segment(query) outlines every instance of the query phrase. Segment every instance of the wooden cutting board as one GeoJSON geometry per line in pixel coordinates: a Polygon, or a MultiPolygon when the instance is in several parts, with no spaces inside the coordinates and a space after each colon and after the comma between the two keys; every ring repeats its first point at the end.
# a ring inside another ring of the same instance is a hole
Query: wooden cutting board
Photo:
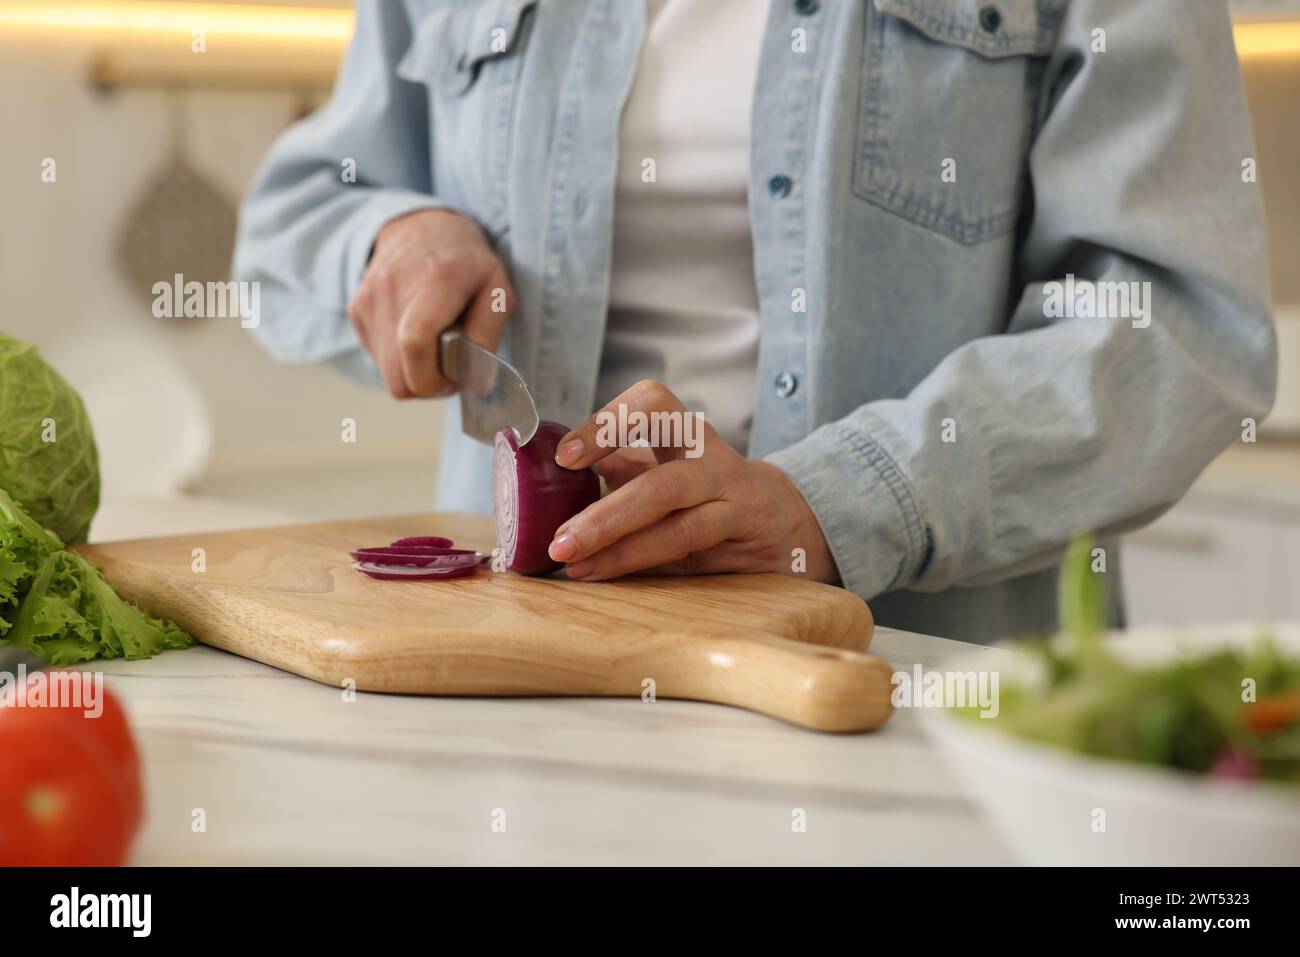
{"type": "Polygon", "coordinates": [[[826,731],[862,731],[883,723],[890,714],[891,670],[883,661],[861,653],[869,644],[874,623],[865,602],[850,592],[789,576],[759,575],[641,578],[592,583],[491,572],[486,566],[465,579],[425,582],[376,581],[353,570],[349,550],[410,535],[443,534],[461,546],[492,550],[491,520],[476,515],[426,514],[129,541],[79,547],[124,597],[176,622],[207,644],[325,683],[368,691],[449,695],[607,695],[693,699],[731,704],[776,716],[801,726],[826,731]],[[203,571],[196,570],[195,549],[202,549],[203,571]]]}

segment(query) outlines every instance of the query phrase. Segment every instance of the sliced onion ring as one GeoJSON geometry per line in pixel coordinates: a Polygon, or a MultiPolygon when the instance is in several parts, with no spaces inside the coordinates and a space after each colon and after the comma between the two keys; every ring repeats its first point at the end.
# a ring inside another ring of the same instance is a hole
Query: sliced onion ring
{"type": "Polygon", "coordinates": [[[405,546],[426,547],[449,548],[454,544],[451,539],[439,536],[412,536],[398,539],[390,543],[390,547],[401,547],[405,546]]]}
{"type": "Polygon", "coordinates": [[[408,566],[431,567],[457,566],[463,564],[476,564],[491,556],[469,549],[458,549],[408,546],[404,547],[381,546],[360,548],[351,552],[351,556],[355,561],[382,564],[408,566]]]}
{"type": "Polygon", "coordinates": [[[383,580],[404,580],[411,581],[453,579],[470,575],[475,571],[479,563],[465,564],[443,568],[416,567],[404,565],[393,565],[359,561],[352,564],[354,569],[373,578],[383,580]]]}

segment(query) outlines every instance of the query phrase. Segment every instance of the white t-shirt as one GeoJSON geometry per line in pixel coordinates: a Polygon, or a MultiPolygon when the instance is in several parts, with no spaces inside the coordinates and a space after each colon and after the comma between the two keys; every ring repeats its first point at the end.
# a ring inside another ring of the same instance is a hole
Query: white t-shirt
{"type": "Polygon", "coordinates": [[[758,304],[747,202],[752,97],[767,9],[767,0],[647,0],[647,28],[636,75],[622,114],[614,217],[610,303],[596,399],[602,406],[639,379],[660,379],[692,410],[702,412],[722,437],[743,454],[747,448],[753,414],[759,334],[758,304]]]}

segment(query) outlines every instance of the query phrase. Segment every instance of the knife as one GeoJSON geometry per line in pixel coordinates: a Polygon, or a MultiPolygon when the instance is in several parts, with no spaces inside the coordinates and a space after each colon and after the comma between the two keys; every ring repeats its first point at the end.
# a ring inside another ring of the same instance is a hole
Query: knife
{"type": "Polygon", "coordinates": [[[48,667],[46,662],[21,646],[15,645],[10,645],[0,642],[0,690],[11,682],[16,682],[19,674],[19,667],[23,666],[24,673],[29,674],[48,667]]]}
{"type": "Polygon", "coordinates": [[[439,361],[443,374],[457,385],[460,398],[462,429],[465,434],[488,445],[492,445],[497,432],[508,426],[515,430],[520,445],[526,444],[534,435],[539,425],[539,417],[535,403],[522,376],[511,364],[471,341],[456,327],[443,332],[439,341],[439,361]]]}

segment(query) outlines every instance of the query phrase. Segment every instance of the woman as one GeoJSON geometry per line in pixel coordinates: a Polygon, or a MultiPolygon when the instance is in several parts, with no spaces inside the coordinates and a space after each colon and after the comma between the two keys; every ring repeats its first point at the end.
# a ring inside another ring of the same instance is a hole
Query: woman
{"type": "MultiPolygon", "coordinates": [[[[560,462],[573,468],[597,463],[615,491],[562,528],[551,548],[573,577],[601,579],[649,568],[673,572],[778,571],[840,582],[870,601],[880,623],[974,641],[1047,628],[1055,621],[1054,568],[1071,533],[1095,529],[1106,539],[1150,521],[1178,499],[1202,468],[1273,402],[1275,357],[1260,197],[1251,175],[1252,142],[1225,5],[1156,0],[505,0],[358,0],[356,33],[329,106],[286,133],[271,153],[243,210],[237,272],[264,285],[262,340],[282,360],[327,361],[384,384],[398,400],[450,394],[437,366],[437,333],[461,317],[470,338],[507,354],[530,383],[543,418],[579,425],[560,462]],[[701,411],[708,423],[701,456],[599,445],[592,412],[621,405],[628,411],[701,411]]],[[[489,449],[465,438],[451,409],[441,463],[440,508],[488,510],[489,449]]],[[[1118,581],[1114,549],[1105,570],[1118,581]]]]}

